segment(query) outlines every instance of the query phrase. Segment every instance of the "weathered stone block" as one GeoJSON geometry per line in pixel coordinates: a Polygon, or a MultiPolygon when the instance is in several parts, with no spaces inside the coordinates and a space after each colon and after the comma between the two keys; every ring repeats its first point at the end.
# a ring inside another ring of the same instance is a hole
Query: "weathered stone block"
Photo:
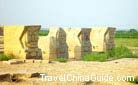
{"type": "Polygon", "coordinates": [[[24,78],[28,78],[39,77],[41,75],[37,72],[14,72],[16,73],[11,73],[9,74],[13,77],[11,78],[19,79],[24,78]]]}
{"type": "Polygon", "coordinates": [[[91,31],[90,38],[90,39],[92,46],[92,51],[101,52],[105,52],[105,51],[114,47],[114,33],[116,28],[108,27],[93,27],[91,31]]]}
{"type": "Polygon", "coordinates": [[[11,77],[9,73],[0,73],[0,81],[11,81],[11,77]]]}
{"type": "Polygon", "coordinates": [[[4,27],[0,26],[0,36],[3,36],[3,28],[4,27]]]}
{"type": "Polygon", "coordinates": [[[68,57],[68,51],[67,47],[68,49],[66,42],[66,34],[64,30],[60,28],[50,28],[50,30],[48,36],[44,37],[40,37],[39,44],[39,46],[42,50],[43,59],[50,60],[54,59],[58,57],[68,57]]]}
{"type": "Polygon", "coordinates": [[[12,54],[16,56],[17,58],[26,59],[41,59],[41,51],[38,47],[38,33],[40,29],[41,26],[34,25],[36,26],[4,26],[4,53],[7,54],[12,54]],[[35,51],[32,49],[36,49],[35,51]]]}
{"type": "Polygon", "coordinates": [[[34,59],[25,59],[24,62],[27,63],[34,63],[34,59]]]}
{"type": "Polygon", "coordinates": [[[11,59],[13,60],[3,61],[3,63],[11,65],[14,64],[19,64],[24,63],[24,60],[15,59],[11,59]]]}
{"type": "Polygon", "coordinates": [[[87,53],[91,52],[91,49],[90,36],[91,29],[87,28],[88,29],[82,28],[72,28],[66,31],[67,33],[68,31],[67,37],[67,41],[66,41],[68,46],[68,50],[69,58],[73,58],[78,59],[82,57],[84,55],[85,55],[86,52],[89,52],[87,53]]]}

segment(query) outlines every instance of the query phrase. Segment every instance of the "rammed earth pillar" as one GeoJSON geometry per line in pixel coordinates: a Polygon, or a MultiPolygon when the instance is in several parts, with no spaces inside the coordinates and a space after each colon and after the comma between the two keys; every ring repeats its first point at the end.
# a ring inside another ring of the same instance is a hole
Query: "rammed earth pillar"
{"type": "Polygon", "coordinates": [[[41,59],[42,55],[41,51],[38,47],[38,33],[41,27],[42,26],[36,25],[32,25],[30,26],[4,26],[4,53],[7,54],[13,54],[15,57],[23,59],[41,59]]]}

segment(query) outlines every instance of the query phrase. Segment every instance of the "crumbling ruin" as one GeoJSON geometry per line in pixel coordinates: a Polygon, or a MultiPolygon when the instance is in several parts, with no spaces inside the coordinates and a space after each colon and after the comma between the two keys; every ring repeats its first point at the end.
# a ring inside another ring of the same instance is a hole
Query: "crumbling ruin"
{"type": "Polygon", "coordinates": [[[115,46],[114,43],[114,36],[115,28],[109,27],[93,27],[91,31],[90,38],[90,39],[92,46],[92,51],[99,52],[104,52],[108,50],[113,48],[115,46]]]}
{"type": "Polygon", "coordinates": [[[4,27],[0,26],[0,36],[3,36],[3,28],[4,27]]]}
{"type": "Polygon", "coordinates": [[[36,59],[53,60],[53,59],[61,57],[73,59],[79,59],[86,54],[93,52],[104,52],[108,50],[113,48],[115,46],[114,43],[114,36],[115,28],[109,27],[102,27],[84,28],[65,28],[63,29],[59,27],[54,28],[50,28],[48,36],[37,36],[41,26],[5,26],[2,28],[1,26],[0,30],[0,34],[3,35],[4,32],[4,53],[7,54],[12,54],[16,56],[17,58],[26,59],[36,59]],[[39,41],[38,42],[38,37],[39,37],[39,41]]]}
{"type": "Polygon", "coordinates": [[[68,57],[68,48],[66,42],[66,34],[64,30],[60,28],[50,28],[50,30],[48,36],[47,35],[44,39],[44,37],[40,37],[39,44],[39,46],[42,50],[43,59],[51,59],[49,60],[54,59],[60,57],[68,57]]]}
{"type": "Polygon", "coordinates": [[[18,58],[25,59],[41,59],[42,56],[41,51],[38,47],[38,33],[39,31],[41,26],[37,26],[37,25],[35,26],[4,26],[4,53],[7,54],[11,54],[18,58]]]}
{"type": "Polygon", "coordinates": [[[49,32],[48,36],[44,37],[40,37],[39,43],[39,47],[42,49],[43,53],[43,59],[54,59],[60,57],[67,57],[71,59],[79,59],[86,54],[93,52],[105,52],[105,51],[114,47],[114,36],[115,28],[107,27],[98,27],[94,28],[63,28],[65,29],[58,28],[50,28],[50,32],[49,32]],[[46,44],[43,43],[45,42],[46,44]]]}
{"type": "Polygon", "coordinates": [[[1,25],[0,30],[0,53],[3,53],[3,27],[1,25]]]}
{"type": "Polygon", "coordinates": [[[71,58],[80,59],[81,57],[82,56],[86,54],[91,52],[91,48],[90,37],[90,33],[91,29],[87,29],[83,28],[85,29],[77,28],[70,28],[72,29],[68,30],[67,38],[67,42],[66,40],[68,46],[68,50],[69,58],[71,58]]]}

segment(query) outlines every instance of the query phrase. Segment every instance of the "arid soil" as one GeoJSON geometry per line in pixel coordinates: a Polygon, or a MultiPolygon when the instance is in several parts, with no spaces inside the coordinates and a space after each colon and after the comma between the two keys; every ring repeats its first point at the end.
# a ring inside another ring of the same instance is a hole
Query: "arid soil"
{"type": "MultiPolygon", "coordinates": [[[[44,73],[51,76],[62,76],[65,74],[82,75],[88,75],[92,74],[101,75],[110,75],[114,77],[115,79],[118,75],[119,77],[126,76],[138,76],[138,59],[134,58],[123,58],[125,59],[121,59],[105,62],[95,62],[75,61],[69,61],[65,63],[55,62],[55,61],[51,63],[48,64],[44,63],[27,63],[12,65],[2,64],[4,63],[0,62],[0,73],[11,72],[9,73],[16,72],[22,72],[26,71],[27,72],[31,72],[36,71],[34,72],[44,73]]],[[[50,82],[46,81],[42,81],[40,76],[40,78],[25,78],[17,82],[14,82],[0,81],[0,85],[134,85],[125,81],[115,82],[116,81],[111,82],[89,81],[74,82],[64,81],[65,82],[54,81],[50,82]]]]}

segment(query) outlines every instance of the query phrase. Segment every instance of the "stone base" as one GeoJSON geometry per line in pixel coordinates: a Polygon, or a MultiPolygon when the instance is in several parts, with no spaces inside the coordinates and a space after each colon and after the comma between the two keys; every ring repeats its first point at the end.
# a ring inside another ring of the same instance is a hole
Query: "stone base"
{"type": "Polygon", "coordinates": [[[3,73],[5,72],[1,73],[0,74],[0,81],[4,81],[13,82],[17,82],[19,80],[23,80],[21,79],[27,78],[40,77],[40,74],[37,72],[28,72],[24,70],[24,71],[13,72],[9,72],[3,73]]]}
{"type": "Polygon", "coordinates": [[[24,62],[24,60],[14,59],[7,61],[3,61],[4,64],[10,64],[8,65],[16,64],[20,64],[24,62]]]}

